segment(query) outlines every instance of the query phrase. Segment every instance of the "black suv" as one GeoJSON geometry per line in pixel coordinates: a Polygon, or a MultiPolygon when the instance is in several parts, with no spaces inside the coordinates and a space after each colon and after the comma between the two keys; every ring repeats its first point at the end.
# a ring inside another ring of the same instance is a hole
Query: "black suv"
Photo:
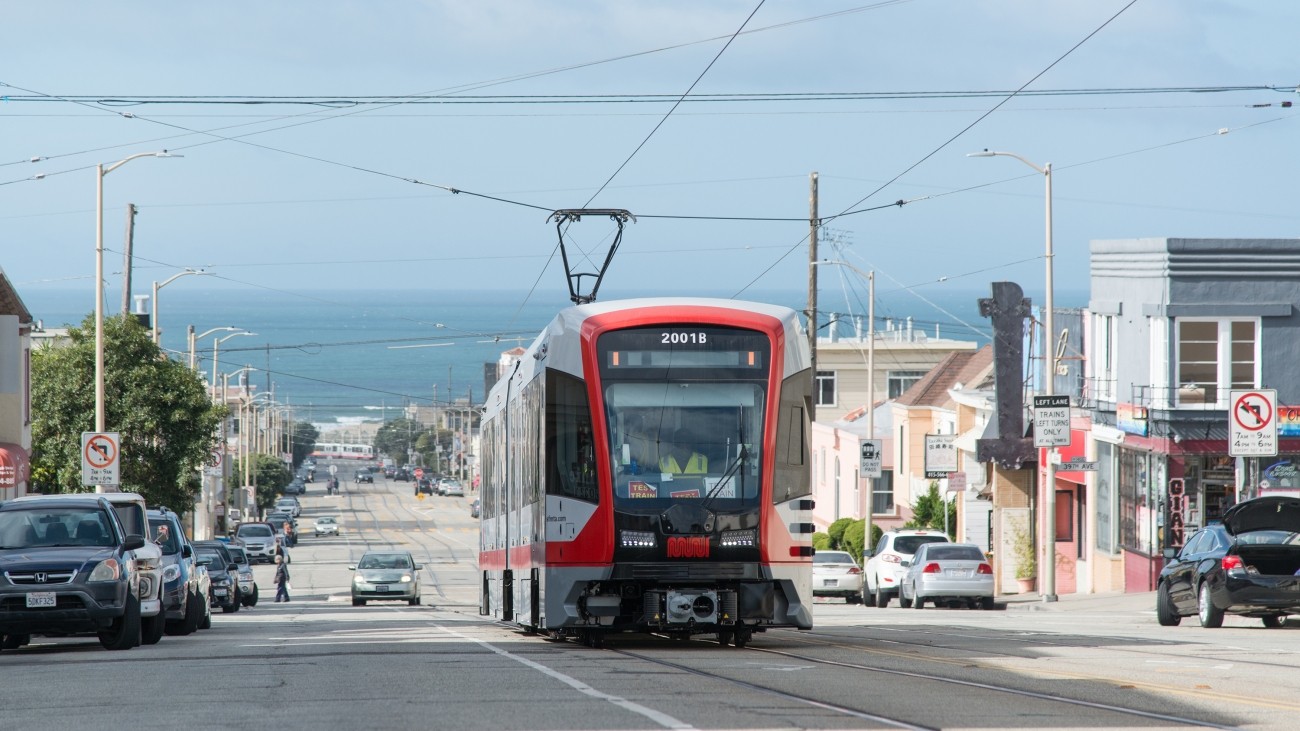
{"type": "Polygon", "coordinates": [[[372,472],[366,468],[361,468],[356,472],[355,479],[356,483],[367,483],[374,484],[374,477],[372,472]]]}
{"type": "Polygon", "coordinates": [[[111,504],[103,498],[89,495],[85,497],[24,497],[0,504],[0,638],[0,648],[13,649],[29,642],[31,634],[61,635],[94,632],[107,650],[125,650],[141,644],[139,581],[132,552],[145,546],[144,535],[126,534],[111,504]]]}
{"type": "Polygon", "coordinates": [[[225,544],[219,541],[195,541],[194,545],[197,561],[206,566],[210,579],[210,607],[220,607],[223,613],[237,613],[243,604],[238,582],[238,565],[226,549],[225,544]]]}
{"type": "Polygon", "coordinates": [[[161,548],[163,556],[163,591],[162,596],[165,621],[165,632],[169,635],[188,635],[196,631],[208,612],[206,588],[202,585],[193,548],[185,535],[177,515],[166,508],[158,510],[148,510],[147,515],[152,539],[161,548]]]}

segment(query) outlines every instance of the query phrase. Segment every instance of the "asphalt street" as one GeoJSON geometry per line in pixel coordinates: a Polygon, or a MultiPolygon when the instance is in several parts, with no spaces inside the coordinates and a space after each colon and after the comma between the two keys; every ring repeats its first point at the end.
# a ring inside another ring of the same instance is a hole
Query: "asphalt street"
{"type": "Polygon", "coordinates": [[[212,629],[124,652],[107,652],[92,638],[35,638],[29,647],[1,652],[0,729],[95,728],[475,729],[1191,728],[1293,729],[1300,709],[1300,621],[1270,631],[1255,621],[1230,620],[1222,630],[1204,630],[1188,619],[1179,627],[1158,627],[1151,594],[1068,597],[1047,605],[1032,597],[1007,597],[1003,611],[873,608],[819,599],[814,630],[759,633],[747,649],[644,635],[620,635],[601,650],[531,636],[478,615],[477,521],[468,515],[469,498],[414,497],[412,483],[385,481],[356,486],[341,470],[345,494],[327,497],[318,483],[304,499],[300,543],[292,553],[292,602],[271,604],[271,566],[256,568],[263,602],[235,614],[214,614],[212,629]],[[368,548],[409,549],[421,564],[422,603],[350,604],[348,567],[368,548]],[[315,538],[310,525],[318,515],[338,515],[343,534],[315,538]]]}

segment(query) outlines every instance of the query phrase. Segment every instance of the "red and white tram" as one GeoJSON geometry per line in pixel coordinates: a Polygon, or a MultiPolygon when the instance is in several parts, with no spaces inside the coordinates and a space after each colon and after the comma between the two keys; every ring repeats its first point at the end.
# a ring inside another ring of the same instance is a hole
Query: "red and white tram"
{"type": "Polygon", "coordinates": [[[794,311],[780,306],[715,299],[659,298],[584,304],[562,310],[487,397],[482,431],[481,612],[552,636],[577,636],[595,646],[611,631],[663,632],[681,637],[706,633],[740,646],[766,627],[812,628],[811,558],[813,553],[808,454],[809,416],[813,382],[805,333],[794,311]],[[671,459],[671,442],[689,442],[684,456],[671,459]]]}

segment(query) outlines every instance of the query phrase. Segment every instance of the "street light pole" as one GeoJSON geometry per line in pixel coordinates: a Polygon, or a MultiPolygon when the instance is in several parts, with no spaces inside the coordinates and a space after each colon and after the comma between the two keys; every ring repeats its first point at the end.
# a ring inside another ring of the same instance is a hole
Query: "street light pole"
{"type": "Polygon", "coordinates": [[[196,343],[198,339],[205,337],[210,334],[223,331],[228,332],[233,332],[240,329],[232,326],[212,328],[196,336],[194,330],[194,325],[188,326],[189,350],[189,365],[191,370],[198,371],[196,356],[196,343]]]}
{"type": "MultiPolygon", "coordinates": [[[[96,166],[97,185],[96,200],[96,246],[95,297],[95,431],[103,433],[106,429],[105,384],[104,302],[103,223],[103,180],[106,175],[132,160],[144,157],[180,157],[164,151],[157,152],[138,153],[108,165],[100,164],[96,166]]],[[[96,492],[104,492],[104,486],[96,486],[96,492]]]]}
{"type": "Polygon", "coordinates": [[[223,338],[214,338],[212,376],[212,387],[215,388],[217,380],[217,376],[219,364],[219,345],[223,342],[237,336],[253,336],[257,334],[246,331],[240,331],[231,333],[223,338]]]}
{"type": "MultiPolygon", "coordinates": [[[[1015,158],[1045,177],[1045,303],[1043,348],[1045,365],[1043,392],[1047,397],[1055,394],[1054,381],[1057,362],[1056,355],[1056,338],[1054,326],[1053,223],[1052,210],[1052,163],[1039,166],[1015,153],[985,150],[977,153],[969,153],[967,157],[986,157],[1003,156],[1015,158]]],[[[1056,478],[1055,447],[1048,447],[1045,469],[1045,483],[1043,533],[1044,546],[1040,563],[1043,582],[1040,590],[1043,602],[1054,602],[1058,600],[1055,583],[1056,503],[1056,478]]]]}
{"type": "Polygon", "coordinates": [[[160,333],[158,322],[158,296],[159,290],[179,278],[188,275],[202,275],[207,273],[202,270],[187,269],[161,282],[153,281],[152,297],[151,334],[152,340],[156,345],[159,341],[160,333]]]}

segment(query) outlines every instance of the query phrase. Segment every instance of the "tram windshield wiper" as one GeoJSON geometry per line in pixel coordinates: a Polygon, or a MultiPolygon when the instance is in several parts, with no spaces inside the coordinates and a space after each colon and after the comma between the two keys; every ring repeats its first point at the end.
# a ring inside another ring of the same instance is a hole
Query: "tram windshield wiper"
{"type": "Polygon", "coordinates": [[[717,497],[721,490],[733,477],[740,476],[736,487],[738,496],[743,496],[743,473],[739,469],[748,459],[748,446],[742,442],[737,457],[732,461],[714,486],[707,494],[700,506],[707,509],[713,500],[717,497]]]}

